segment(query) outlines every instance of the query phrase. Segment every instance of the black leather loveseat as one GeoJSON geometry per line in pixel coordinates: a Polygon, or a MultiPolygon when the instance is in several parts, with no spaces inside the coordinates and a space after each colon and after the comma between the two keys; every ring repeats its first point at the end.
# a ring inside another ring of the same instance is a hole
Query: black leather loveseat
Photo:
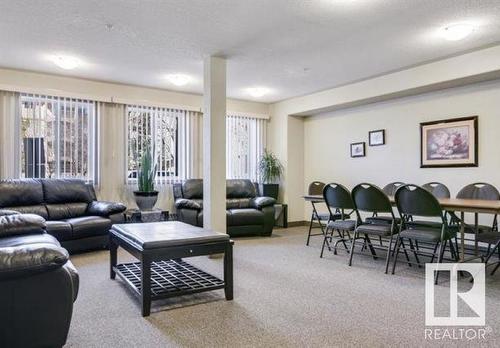
{"type": "Polygon", "coordinates": [[[66,342],[72,316],[73,304],[77,297],[79,285],[78,273],[69,260],[67,252],[54,237],[45,232],[45,222],[43,218],[37,215],[28,214],[2,215],[11,213],[0,210],[0,347],[62,347],[66,342]]]}
{"type": "Polygon", "coordinates": [[[46,220],[46,231],[55,237],[68,252],[73,252],[106,247],[108,243],[108,233],[113,222],[122,222],[123,218],[122,212],[127,208],[121,203],[103,202],[97,201],[93,186],[88,184],[81,180],[69,179],[17,179],[0,181],[0,209],[6,209],[22,213],[37,214],[46,220]]]}
{"type": "MultiPolygon", "coordinates": [[[[275,204],[275,199],[268,197],[258,197],[254,184],[249,180],[231,179],[226,181],[226,205],[227,233],[231,236],[254,235],[271,236],[274,224],[275,204]]],[[[203,181],[199,179],[186,180],[183,184],[174,184],[174,195],[178,218],[180,221],[197,226],[203,226],[203,181]]]]}

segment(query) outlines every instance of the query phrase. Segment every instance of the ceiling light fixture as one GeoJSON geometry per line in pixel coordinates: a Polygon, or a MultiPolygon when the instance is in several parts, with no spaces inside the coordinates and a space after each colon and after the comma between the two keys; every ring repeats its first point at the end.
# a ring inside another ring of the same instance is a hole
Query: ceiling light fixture
{"type": "Polygon", "coordinates": [[[167,80],[176,86],[183,86],[187,84],[191,81],[191,77],[187,75],[183,74],[170,74],[166,76],[167,80]]]}
{"type": "Polygon", "coordinates": [[[270,92],[268,88],[262,87],[251,87],[253,88],[248,88],[247,91],[251,96],[255,98],[259,98],[269,93],[270,92]]]}
{"type": "Polygon", "coordinates": [[[465,38],[471,34],[474,30],[474,26],[470,24],[465,23],[461,23],[459,24],[455,24],[442,28],[441,31],[442,36],[447,40],[452,41],[456,41],[461,40],[465,38]]]}
{"type": "Polygon", "coordinates": [[[76,58],[71,56],[61,55],[55,55],[50,57],[50,60],[56,65],[61,68],[66,70],[70,70],[74,69],[80,65],[81,64],[80,60],[76,58]]]}

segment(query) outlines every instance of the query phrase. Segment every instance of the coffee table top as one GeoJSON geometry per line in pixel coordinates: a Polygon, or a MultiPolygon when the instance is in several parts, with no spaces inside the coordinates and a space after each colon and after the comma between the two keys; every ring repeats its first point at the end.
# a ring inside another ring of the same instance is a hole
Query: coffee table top
{"type": "Polygon", "coordinates": [[[144,249],[151,249],[193,244],[213,242],[221,242],[229,240],[229,235],[198,227],[176,221],[168,222],[140,223],[118,224],[114,224],[111,229],[111,233],[120,238],[131,242],[144,249]]]}

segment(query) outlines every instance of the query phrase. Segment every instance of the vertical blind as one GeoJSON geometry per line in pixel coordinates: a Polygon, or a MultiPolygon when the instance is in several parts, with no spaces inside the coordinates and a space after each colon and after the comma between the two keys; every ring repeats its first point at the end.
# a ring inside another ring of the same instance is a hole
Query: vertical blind
{"type": "Polygon", "coordinates": [[[21,177],[30,178],[78,178],[93,182],[96,178],[96,167],[95,163],[96,153],[96,105],[94,101],[42,95],[22,94],[20,98],[20,109],[21,119],[20,126],[21,140],[20,144],[21,150],[21,177]]]}
{"type": "Polygon", "coordinates": [[[128,143],[127,166],[127,183],[135,183],[137,179],[137,172],[140,166],[140,159],[146,147],[150,146],[155,156],[157,167],[156,183],[160,185],[190,178],[201,176],[200,170],[201,154],[201,114],[196,112],[169,108],[131,105],[126,107],[127,117],[127,135],[128,143]]]}
{"type": "Polygon", "coordinates": [[[258,181],[258,163],[263,152],[266,146],[266,142],[267,120],[258,118],[232,115],[228,115],[226,119],[226,176],[230,179],[250,179],[253,181],[258,181]]]}

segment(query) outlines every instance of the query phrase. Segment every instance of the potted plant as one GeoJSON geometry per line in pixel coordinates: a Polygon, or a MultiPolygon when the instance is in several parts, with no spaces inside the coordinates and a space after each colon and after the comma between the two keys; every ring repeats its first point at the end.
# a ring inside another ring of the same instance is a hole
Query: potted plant
{"type": "Polygon", "coordinates": [[[141,211],[147,211],[152,210],[158,199],[158,192],[154,188],[155,181],[157,170],[157,166],[155,157],[152,153],[150,146],[147,146],[142,154],[137,174],[138,184],[138,190],[134,192],[135,201],[141,211]]]}
{"type": "Polygon", "coordinates": [[[281,163],[277,157],[272,153],[265,150],[259,162],[258,168],[261,182],[259,186],[260,186],[260,192],[261,196],[266,196],[278,199],[279,187],[279,181],[283,173],[283,167],[281,163]]]}

